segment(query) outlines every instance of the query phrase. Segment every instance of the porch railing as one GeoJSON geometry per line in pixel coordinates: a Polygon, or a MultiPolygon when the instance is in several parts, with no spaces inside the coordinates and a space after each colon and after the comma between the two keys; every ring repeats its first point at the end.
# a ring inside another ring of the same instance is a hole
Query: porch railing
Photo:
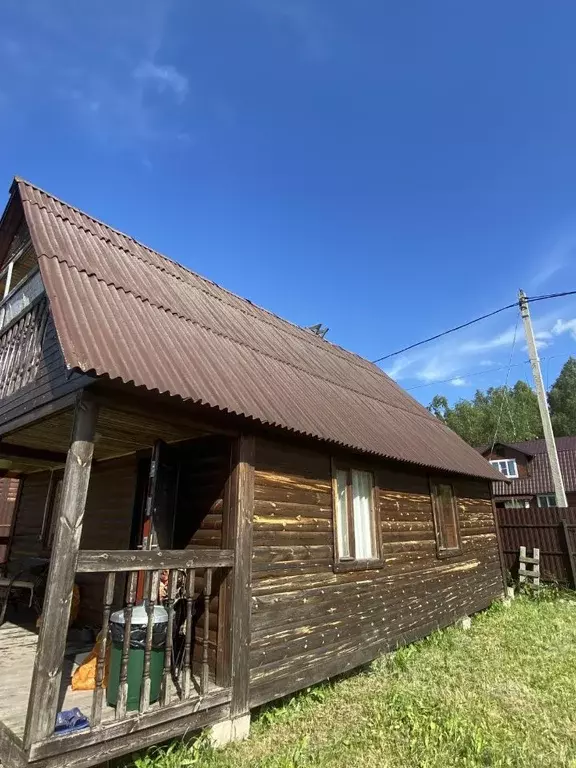
{"type": "Polygon", "coordinates": [[[57,734],[47,741],[34,744],[32,751],[35,755],[47,756],[53,753],[59,738],[73,739],[78,743],[92,743],[96,732],[109,731],[109,738],[132,731],[135,716],[144,725],[146,720],[156,724],[230,701],[230,689],[216,685],[210,650],[210,603],[218,594],[219,586],[233,566],[234,554],[232,550],[196,549],[192,550],[150,551],[79,551],[76,574],[99,574],[105,577],[103,590],[102,629],[97,647],[95,684],[88,727],[68,736],[57,734]],[[147,617],[138,709],[131,711],[128,706],[130,681],[130,643],[134,612],[136,605],[144,605],[147,617]],[[104,706],[110,643],[110,620],[113,609],[119,606],[123,613],[124,629],[117,694],[115,706],[104,706]],[[160,695],[158,701],[151,704],[151,665],[156,605],[164,606],[168,616],[160,695]],[[178,660],[174,652],[177,644],[180,651],[178,660]],[[195,637],[197,629],[201,637],[195,637]]]}

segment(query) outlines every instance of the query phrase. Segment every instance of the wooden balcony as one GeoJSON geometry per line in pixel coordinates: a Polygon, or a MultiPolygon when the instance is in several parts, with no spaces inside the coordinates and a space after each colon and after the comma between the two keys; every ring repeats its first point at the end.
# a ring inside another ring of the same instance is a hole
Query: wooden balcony
{"type": "Polygon", "coordinates": [[[0,304],[0,399],[6,398],[35,380],[41,360],[43,340],[49,316],[49,305],[38,271],[25,284],[18,288],[0,304]]]}

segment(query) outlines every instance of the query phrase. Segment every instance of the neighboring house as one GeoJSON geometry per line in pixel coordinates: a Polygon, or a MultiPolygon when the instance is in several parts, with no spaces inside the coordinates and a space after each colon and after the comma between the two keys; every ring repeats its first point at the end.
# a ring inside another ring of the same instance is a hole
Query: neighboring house
{"type": "Polygon", "coordinates": [[[0,456],[23,478],[7,566],[15,572],[32,555],[49,561],[39,638],[15,615],[0,631],[0,759],[4,768],[90,766],[208,725],[222,741],[247,733],[250,709],[343,672],[489,605],[504,590],[490,492],[497,473],[488,463],[373,364],[229,292],[22,180],[15,180],[0,227],[0,280],[5,298],[0,305],[0,456]],[[99,632],[119,608],[127,628],[145,611],[145,650],[141,675],[132,681],[129,642],[114,647],[108,690],[104,691],[106,646],[99,646],[95,693],[69,689],[74,632],[66,633],[76,585],[80,593],[77,623],[99,632]],[[69,734],[53,733],[57,711],[77,706],[88,717],[90,727],[69,734]],[[154,654],[154,603],[165,605],[167,622],[164,663],[154,654]]]}
{"type": "MultiPolygon", "coordinates": [[[[506,477],[507,481],[493,483],[494,500],[497,506],[511,508],[529,507],[533,508],[554,507],[556,502],[550,467],[544,439],[515,443],[496,443],[492,451],[490,446],[483,446],[478,449],[486,459],[506,477]]],[[[576,506],[576,437],[562,437],[556,439],[556,443],[561,471],[563,478],[569,506],[576,506]]]]}

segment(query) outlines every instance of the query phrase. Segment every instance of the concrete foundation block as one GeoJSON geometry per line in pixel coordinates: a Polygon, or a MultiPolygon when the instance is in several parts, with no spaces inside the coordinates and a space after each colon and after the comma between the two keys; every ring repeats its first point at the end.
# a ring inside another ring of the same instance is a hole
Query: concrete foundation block
{"type": "Polygon", "coordinates": [[[466,616],[461,619],[460,620],[459,624],[461,628],[465,630],[469,630],[471,627],[471,617],[467,616],[466,616]]]}
{"type": "Polygon", "coordinates": [[[244,740],[248,738],[250,730],[250,714],[248,713],[239,717],[222,721],[210,727],[209,732],[209,738],[213,747],[217,748],[222,747],[230,743],[244,740]]]}

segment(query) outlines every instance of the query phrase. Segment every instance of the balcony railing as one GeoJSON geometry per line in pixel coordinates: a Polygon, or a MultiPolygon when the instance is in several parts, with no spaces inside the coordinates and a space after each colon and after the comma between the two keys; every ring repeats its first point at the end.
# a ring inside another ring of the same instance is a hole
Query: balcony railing
{"type": "Polygon", "coordinates": [[[48,302],[39,272],[36,272],[29,280],[18,288],[0,304],[0,399],[7,397],[35,379],[42,356],[42,345],[49,314],[48,302]]]}

